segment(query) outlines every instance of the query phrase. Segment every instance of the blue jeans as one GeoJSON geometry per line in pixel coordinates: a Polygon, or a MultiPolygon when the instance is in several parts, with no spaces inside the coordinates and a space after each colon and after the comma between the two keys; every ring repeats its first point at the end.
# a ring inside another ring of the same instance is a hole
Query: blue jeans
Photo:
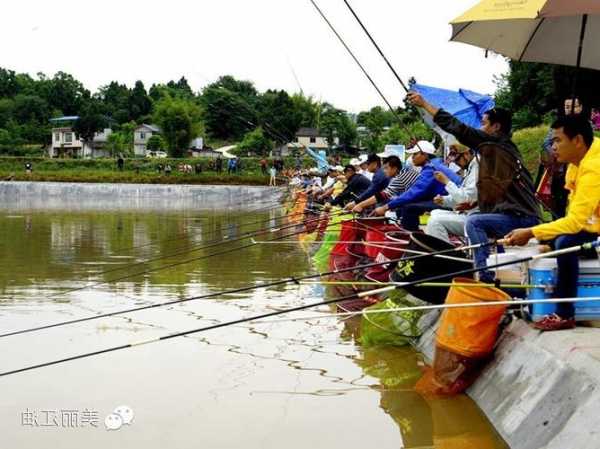
{"type": "MultiPolygon", "coordinates": [[[[530,216],[520,216],[505,214],[480,214],[476,213],[469,216],[466,223],[465,228],[470,245],[483,244],[487,243],[491,239],[496,239],[501,238],[513,230],[520,228],[528,228],[539,224],[539,218],[530,216]]],[[[487,245],[486,247],[474,249],[475,268],[479,268],[487,266],[487,259],[490,254],[490,249],[487,245]]],[[[493,272],[489,271],[483,271],[479,273],[481,282],[493,282],[494,278],[493,272]]]]}
{"type": "Polygon", "coordinates": [[[424,201],[422,202],[411,203],[396,209],[397,216],[401,216],[401,226],[406,230],[414,232],[419,230],[420,216],[427,212],[442,208],[432,201],[424,201]]]}
{"type": "MultiPolygon", "coordinates": [[[[579,275],[579,253],[575,252],[573,253],[565,254],[558,256],[557,260],[558,264],[557,281],[557,286],[554,297],[558,298],[570,298],[577,297],[577,286],[579,275]]],[[[595,241],[599,235],[586,232],[581,232],[577,234],[563,235],[557,238],[554,242],[554,248],[558,250],[580,245],[584,243],[595,241]]],[[[561,317],[567,319],[573,318],[575,314],[574,303],[557,303],[556,313],[561,317]]]]}

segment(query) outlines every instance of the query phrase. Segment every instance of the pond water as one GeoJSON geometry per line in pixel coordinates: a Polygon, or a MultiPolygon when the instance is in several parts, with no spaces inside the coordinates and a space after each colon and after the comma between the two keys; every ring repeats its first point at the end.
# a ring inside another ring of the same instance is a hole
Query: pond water
{"type": "MultiPolygon", "coordinates": [[[[0,431],[3,448],[222,448],[453,448],[494,449],[507,447],[472,401],[465,396],[449,399],[424,399],[411,388],[420,376],[421,357],[410,348],[375,348],[364,350],[356,342],[358,327],[356,320],[325,320],[243,324],[0,377],[0,431]],[[110,414],[109,424],[120,428],[108,431],[104,419],[110,414]]],[[[106,210],[99,211],[13,208],[0,208],[0,333],[149,304],[202,295],[314,271],[298,245],[260,245],[205,259],[206,255],[248,243],[231,243],[205,250],[191,251],[209,242],[274,224],[281,211],[251,212],[181,210],[177,212],[106,210]]],[[[189,302],[25,334],[0,338],[1,372],[296,305],[321,300],[323,290],[313,285],[292,285],[189,302]]]]}

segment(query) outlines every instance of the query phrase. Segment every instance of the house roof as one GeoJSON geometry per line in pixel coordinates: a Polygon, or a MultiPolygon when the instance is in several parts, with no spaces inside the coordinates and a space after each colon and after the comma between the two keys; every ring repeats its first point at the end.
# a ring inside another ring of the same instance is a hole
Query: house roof
{"type": "Polygon", "coordinates": [[[297,137],[319,137],[320,135],[319,130],[315,128],[309,128],[305,127],[299,129],[296,134],[297,137]]]}
{"type": "Polygon", "coordinates": [[[49,121],[54,123],[61,122],[75,121],[79,119],[79,116],[65,116],[61,117],[51,118],[49,121]]]}
{"type": "Polygon", "coordinates": [[[136,130],[139,130],[140,128],[144,128],[149,130],[153,132],[157,132],[157,133],[161,132],[160,128],[156,125],[150,124],[142,124],[137,127],[136,126],[136,130]]]}

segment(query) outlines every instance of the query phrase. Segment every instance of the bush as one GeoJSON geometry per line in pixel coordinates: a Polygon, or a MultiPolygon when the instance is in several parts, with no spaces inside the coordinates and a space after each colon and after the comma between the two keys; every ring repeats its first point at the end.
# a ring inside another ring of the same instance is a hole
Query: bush
{"type": "Polygon", "coordinates": [[[539,157],[544,140],[550,128],[546,124],[531,128],[525,128],[515,132],[512,139],[519,149],[523,157],[525,164],[534,177],[538,170],[539,164],[539,157]]]}

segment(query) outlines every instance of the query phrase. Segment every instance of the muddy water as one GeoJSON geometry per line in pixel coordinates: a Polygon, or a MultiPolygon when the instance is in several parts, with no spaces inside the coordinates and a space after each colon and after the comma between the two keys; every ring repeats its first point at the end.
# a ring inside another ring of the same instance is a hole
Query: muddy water
{"type": "MultiPolygon", "coordinates": [[[[361,349],[356,343],[357,322],[325,320],[240,325],[106,354],[0,378],[0,435],[2,448],[234,448],[454,448],[493,449],[506,447],[474,404],[466,397],[444,400],[426,400],[411,390],[420,373],[420,356],[408,348],[361,349]],[[118,406],[127,406],[129,411],[113,414],[118,406]],[[116,429],[106,430],[105,418],[109,415],[108,423],[116,429]]],[[[277,213],[183,212],[176,213],[16,210],[0,209],[0,333],[146,304],[200,295],[311,272],[307,259],[297,245],[260,245],[217,257],[180,263],[238,245],[234,243],[209,250],[184,253],[188,248],[260,227],[242,224],[262,220],[273,225],[277,213]],[[175,253],[183,253],[153,263],[146,260],[175,253]],[[67,292],[93,283],[93,288],[67,292]],[[157,269],[169,264],[179,264],[169,269],[157,269]]],[[[281,308],[318,300],[323,296],[318,286],[295,285],[198,301],[0,339],[0,372],[281,308]]]]}

